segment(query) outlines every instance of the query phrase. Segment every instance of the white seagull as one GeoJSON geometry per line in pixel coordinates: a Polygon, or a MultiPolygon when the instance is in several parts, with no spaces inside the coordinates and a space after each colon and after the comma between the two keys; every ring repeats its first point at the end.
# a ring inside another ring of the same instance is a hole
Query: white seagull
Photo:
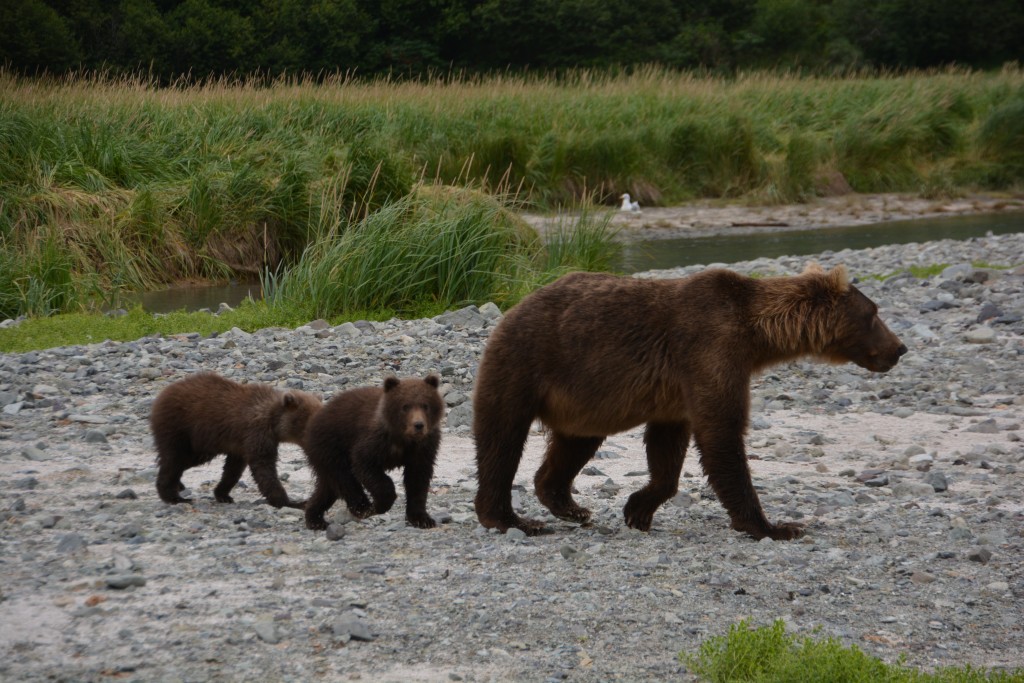
{"type": "Polygon", "coordinates": [[[620,209],[621,211],[632,212],[639,212],[640,210],[639,202],[633,201],[628,193],[624,193],[619,198],[623,200],[620,209]]]}

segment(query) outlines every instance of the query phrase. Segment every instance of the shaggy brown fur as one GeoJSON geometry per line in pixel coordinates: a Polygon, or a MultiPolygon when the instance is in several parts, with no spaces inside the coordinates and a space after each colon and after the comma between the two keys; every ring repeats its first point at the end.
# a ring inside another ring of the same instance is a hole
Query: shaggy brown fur
{"type": "Polygon", "coordinates": [[[279,443],[286,442],[301,445],[308,420],[321,409],[321,400],[310,394],[298,391],[283,392],[263,384],[240,384],[211,373],[201,373],[172,384],[162,391],[153,404],[150,419],[159,465],[156,487],[161,499],[169,503],[192,502],[179,494],[185,488],[180,479],[185,470],[208,462],[221,453],[226,455],[222,478],[213,493],[218,502],[233,503],[230,492],[248,466],[261,493],[272,506],[302,508],[305,502],[290,500],[279,480],[276,468],[279,443]]]}
{"type": "Polygon", "coordinates": [[[402,467],[406,498],[406,519],[411,525],[421,528],[433,528],[436,524],[426,511],[426,501],[440,440],[439,425],[444,413],[444,403],[438,391],[439,379],[435,374],[422,379],[387,378],[382,387],[365,387],[344,392],[330,399],[308,427],[306,455],[315,477],[315,489],[308,502],[305,515],[307,529],[324,529],[327,525],[324,515],[339,497],[344,499],[351,513],[360,518],[388,512],[397,498],[395,486],[386,471],[402,467]]]}
{"type": "Polygon", "coordinates": [[[687,445],[694,436],[708,481],[731,517],[732,527],[758,538],[791,539],[802,533],[798,524],[773,525],[766,519],[751,481],[743,441],[749,415],[750,376],[768,366],[807,355],[834,362],[851,361],[871,371],[886,372],[907,350],[878,317],[876,305],[850,284],[842,267],[825,274],[816,266],[797,277],[754,279],[724,270],[709,270],[681,280],[645,280],[584,273],[570,274],[530,295],[511,310],[491,335],[478,372],[473,400],[479,486],[475,504],[480,523],[503,531],[515,526],[530,534],[542,531],[541,522],[519,518],[512,509],[511,489],[532,420],[539,418],[550,432],[545,458],[534,479],[538,498],[557,517],[585,523],[591,512],[575,503],[570,492],[573,480],[607,436],[646,423],[645,437],[650,483],[630,496],[624,510],[627,526],[648,531],[657,508],[676,493],[687,445]]]}

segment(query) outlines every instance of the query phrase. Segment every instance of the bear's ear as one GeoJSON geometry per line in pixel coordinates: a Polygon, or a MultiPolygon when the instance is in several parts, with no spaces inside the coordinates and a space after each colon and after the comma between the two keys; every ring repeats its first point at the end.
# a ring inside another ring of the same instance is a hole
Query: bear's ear
{"type": "Polygon", "coordinates": [[[398,386],[399,382],[398,377],[390,376],[385,379],[383,387],[385,392],[392,390],[398,386]]]}
{"type": "Polygon", "coordinates": [[[282,398],[282,401],[285,408],[291,408],[297,406],[297,401],[295,397],[292,393],[285,393],[282,398]]]}
{"type": "Polygon", "coordinates": [[[812,261],[808,261],[802,274],[824,274],[824,270],[819,263],[812,261]]]}
{"type": "Polygon", "coordinates": [[[439,387],[440,382],[439,377],[435,374],[430,374],[424,378],[424,381],[435,389],[439,387]]]}
{"type": "Polygon", "coordinates": [[[849,290],[850,284],[848,273],[844,265],[838,265],[825,275],[831,289],[836,292],[845,292],[849,290]]]}

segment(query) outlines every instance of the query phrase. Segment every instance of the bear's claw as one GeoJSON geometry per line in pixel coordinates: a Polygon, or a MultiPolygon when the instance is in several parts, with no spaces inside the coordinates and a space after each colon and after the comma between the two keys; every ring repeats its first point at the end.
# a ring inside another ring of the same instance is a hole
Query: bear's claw
{"type": "Polygon", "coordinates": [[[410,525],[414,527],[424,529],[435,528],[437,525],[436,521],[428,515],[414,515],[407,517],[407,520],[410,525]]]}

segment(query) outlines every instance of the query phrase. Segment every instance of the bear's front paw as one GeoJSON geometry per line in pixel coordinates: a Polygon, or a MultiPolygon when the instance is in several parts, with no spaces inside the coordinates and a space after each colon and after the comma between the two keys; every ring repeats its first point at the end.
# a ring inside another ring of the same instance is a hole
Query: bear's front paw
{"type": "Polygon", "coordinates": [[[178,495],[174,495],[173,497],[169,497],[164,501],[170,504],[189,503],[193,503],[193,498],[185,498],[178,495]]]}
{"type": "Polygon", "coordinates": [[[220,493],[215,492],[214,494],[215,500],[221,503],[234,503],[233,499],[230,495],[226,494],[220,493]]]}
{"type": "Polygon", "coordinates": [[[651,506],[638,491],[630,496],[624,509],[624,517],[626,525],[631,528],[646,532],[651,528],[654,515],[657,509],[657,505],[651,506]]]}
{"type": "Polygon", "coordinates": [[[419,514],[411,514],[407,515],[407,521],[411,526],[423,529],[435,528],[437,526],[436,522],[432,517],[425,513],[419,514]]]}
{"type": "Polygon", "coordinates": [[[323,517],[314,519],[306,518],[306,521],[305,521],[307,529],[314,530],[325,530],[328,525],[326,521],[323,517]]]}

